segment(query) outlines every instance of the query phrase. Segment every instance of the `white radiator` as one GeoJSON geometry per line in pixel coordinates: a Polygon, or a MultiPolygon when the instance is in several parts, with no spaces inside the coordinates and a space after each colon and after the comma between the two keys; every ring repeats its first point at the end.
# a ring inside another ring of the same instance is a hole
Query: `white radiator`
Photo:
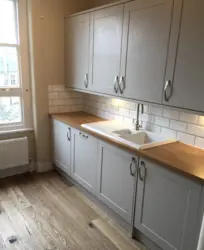
{"type": "Polygon", "coordinates": [[[26,137],[24,138],[14,139],[8,140],[4,140],[0,141],[0,170],[11,168],[15,167],[22,166],[29,164],[28,142],[28,138],[26,137]]]}

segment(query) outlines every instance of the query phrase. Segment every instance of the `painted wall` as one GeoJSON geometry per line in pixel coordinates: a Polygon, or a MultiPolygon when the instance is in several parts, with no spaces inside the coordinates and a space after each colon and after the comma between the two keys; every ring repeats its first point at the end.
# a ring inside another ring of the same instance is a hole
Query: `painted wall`
{"type": "Polygon", "coordinates": [[[107,4],[115,2],[117,2],[117,0],[91,0],[90,5],[91,7],[95,7],[107,4]]]}
{"type": "Polygon", "coordinates": [[[51,169],[51,137],[50,120],[48,116],[49,109],[48,104],[48,85],[64,85],[64,16],[76,12],[89,8],[89,1],[83,0],[75,1],[77,0],[28,0],[28,5],[29,15],[28,13],[30,32],[29,38],[30,44],[31,70],[33,101],[34,130],[36,149],[36,155],[38,166],[38,171],[45,171],[51,169]]]}
{"type": "Polygon", "coordinates": [[[65,12],[65,16],[67,16],[71,14],[91,8],[92,4],[91,0],[64,0],[64,4],[65,6],[64,8],[65,12]]]}

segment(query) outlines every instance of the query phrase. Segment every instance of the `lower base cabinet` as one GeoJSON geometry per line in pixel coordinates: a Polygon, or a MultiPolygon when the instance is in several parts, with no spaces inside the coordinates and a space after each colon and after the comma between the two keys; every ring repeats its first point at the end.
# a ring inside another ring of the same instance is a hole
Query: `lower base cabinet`
{"type": "Polygon", "coordinates": [[[136,203],[135,226],[139,231],[143,233],[160,247],[165,250],[196,250],[197,248],[199,233],[199,217],[198,213],[199,209],[201,192],[201,185],[198,183],[191,180],[151,162],[140,158],[138,174],[137,193],[136,203]]]}
{"type": "MultiPolygon", "coordinates": [[[[72,128],[61,122],[53,120],[53,145],[54,163],[65,172],[70,175],[73,179],[98,198],[120,216],[128,223],[134,222],[135,228],[146,236],[164,250],[202,250],[197,248],[204,206],[204,187],[199,183],[159,165],[145,159],[137,157],[105,142],[101,141],[90,135],[72,128]]],[[[202,234],[200,238],[200,245],[202,245],[202,234]]]]}
{"type": "Polygon", "coordinates": [[[137,166],[137,157],[131,155],[106,143],[100,142],[99,145],[99,150],[97,174],[97,197],[104,203],[112,209],[118,214],[125,220],[130,223],[131,223],[133,211],[134,190],[136,178],[137,166]]]}
{"type": "Polygon", "coordinates": [[[59,168],[67,174],[70,175],[71,171],[71,143],[72,131],[71,127],[70,127],[60,121],[54,120],[52,122],[52,129],[53,157],[53,163],[59,168]]]}
{"type": "Polygon", "coordinates": [[[73,131],[72,142],[72,178],[75,180],[86,189],[90,192],[94,194],[96,193],[96,173],[97,159],[98,147],[98,143],[97,139],[91,136],[80,131],[74,129],[73,131]]]}

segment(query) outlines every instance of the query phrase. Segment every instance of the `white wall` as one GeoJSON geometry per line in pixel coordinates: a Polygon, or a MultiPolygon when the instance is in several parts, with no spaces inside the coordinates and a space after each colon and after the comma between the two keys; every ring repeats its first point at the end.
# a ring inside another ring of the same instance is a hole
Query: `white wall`
{"type": "Polygon", "coordinates": [[[90,3],[92,7],[95,7],[100,6],[105,4],[114,3],[112,2],[117,2],[117,0],[91,0],[91,3],[90,3]]]}
{"type": "Polygon", "coordinates": [[[49,109],[48,104],[48,85],[64,85],[64,16],[67,14],[83,10],[87,5],[87,1],[83,0],[28,0],[30,36],[30,48],[32,76],[33,109],[36,152],[38,166],[38,171],[45,171],[51,169],[51,139],[50,120],[48,116],[49,109]]]}

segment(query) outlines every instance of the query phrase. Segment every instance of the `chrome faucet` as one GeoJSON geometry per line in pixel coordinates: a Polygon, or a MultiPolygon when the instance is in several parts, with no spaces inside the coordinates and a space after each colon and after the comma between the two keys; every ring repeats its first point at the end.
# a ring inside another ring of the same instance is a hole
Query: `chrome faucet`
{"type": "Polygon", "coordinates": [[[144,105],[139,103],[137,105],[137,117],[136,121],[135,128],[137,131],[141,128],[143,127],[141,126],[139,121],[140,115],[140,106],[141,108],[141,114],[145,113],[144,112],[144,105]]]}

